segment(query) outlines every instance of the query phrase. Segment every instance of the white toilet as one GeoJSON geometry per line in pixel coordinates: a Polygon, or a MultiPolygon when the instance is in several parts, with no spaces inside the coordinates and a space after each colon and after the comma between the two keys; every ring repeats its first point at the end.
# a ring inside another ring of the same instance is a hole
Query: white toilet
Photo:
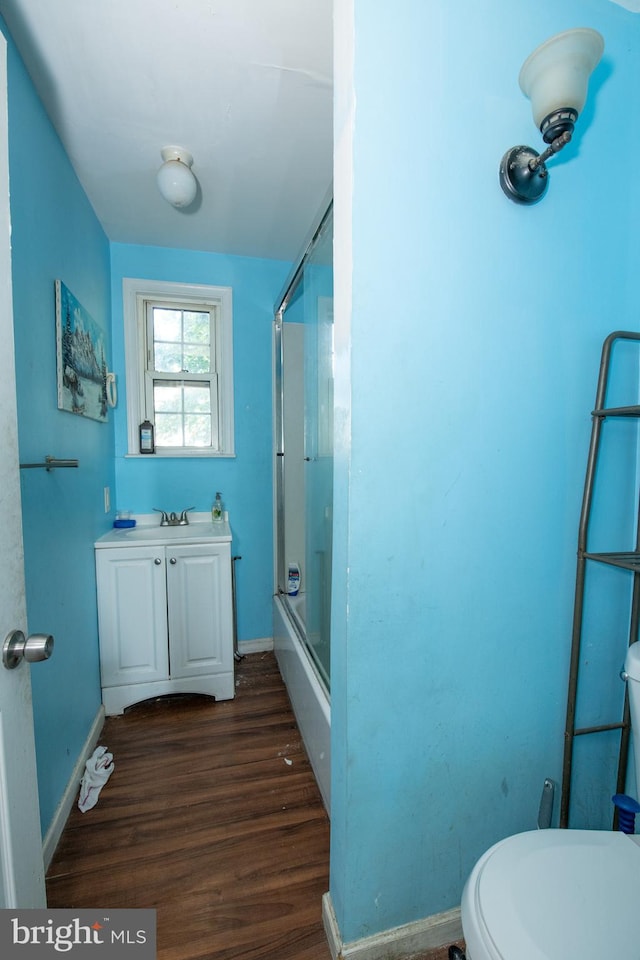
{"type": "MultiPolygon", "coordinates": [[[[470,874],[462,894],[461,915],[467,960],[607,960],[615,958],[640,958],[640,837],[612,831],[545,829],[514,835],[496,844],[481,857],[470,874]]],[[[640,731],[640,642],[630,645],[625,664],[629,690],[632,729],[640,731]]],[[[640,736],[636,736],[634,746],[638,791],[640,795],[640,736]]],[[[453,948],[452,956],[462,955],[453,948]]]]}

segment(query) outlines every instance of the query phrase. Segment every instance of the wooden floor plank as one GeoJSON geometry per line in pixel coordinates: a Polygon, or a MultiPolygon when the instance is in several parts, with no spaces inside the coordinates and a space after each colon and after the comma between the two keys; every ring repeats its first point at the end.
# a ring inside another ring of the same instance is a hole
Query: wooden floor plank
{"type": "Polygon", "coordinates": [[[80,908],[154,907],[158,914],[158,960],[330,960],[321,920],[321,898],[329,883],[329,824],[273,654],[252,654],[237,664],[236,699],[218,703],[202,697],[163,698],[133,707],[122,717],[107,718],[101,740],[114,755],[115,771],[101,793],[97,806],[83,815],[74,807],[46,876],[49,907],[80,908]]]}

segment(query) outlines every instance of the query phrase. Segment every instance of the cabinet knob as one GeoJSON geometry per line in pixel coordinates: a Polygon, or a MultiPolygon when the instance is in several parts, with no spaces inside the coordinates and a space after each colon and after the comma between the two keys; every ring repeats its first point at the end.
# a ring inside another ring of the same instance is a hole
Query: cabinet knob
{"type": "Polygon", "coordinates": [[[170,557],[170,563],[171,565],[175,565],[177,562],[176,558],[172,557],[171,559],[170,557]]]}
{"type": "Polygon", "coordinates": [[[155,558],[154,560],[154,564],[156,565],[160,565],[162,561],[161,560],[160,558],[155,558]]]}

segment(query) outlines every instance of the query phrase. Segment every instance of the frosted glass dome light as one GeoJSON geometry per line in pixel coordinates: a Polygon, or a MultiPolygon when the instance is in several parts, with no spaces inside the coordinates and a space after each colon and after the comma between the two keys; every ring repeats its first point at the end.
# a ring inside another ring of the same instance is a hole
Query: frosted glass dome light
{"type": "Polygon", "coordinates": [[[558,135],[557,128],[552,119],[555,114],[568,112],[575,113],[574,124],[583,108],[587,97],[588,82],[591,74],[601,59],[604,49],[604,40],[597,31],[587,28],[578,28],[558,34],[542,44],[527,58],[520,71],[519,82],[522,91],[531,101],[534,122],[541,131],[546,142],[550,143],[558,135]]]}
{"type": "Polygon", "coordinates": [[[589,77],[601,59],[604,49],[604,40],[598,32],[589,28],[576,28],[553,36],[538,47],[525,61],[520,71],[519,82],[522,91],[531,101],[534,120],[548,146],[541,155],[529,146],[516,146],[506,152],[501,161],[499,173],[500,184],[505,194],[515,202],[530,205],[543,198],[548,186],[548,172],[545,163],[571,140],[576,122],[586,102],[589,77]]]}
{"type": "Polygon", "coordinates": [[[197,191],[197,181],[191,169],[193,158],[189,152],[180,147],[170,146],[162,149],[161,155],[164,162],[157,174],[157,183],[161,194],[170,204],[177,208],[188,207],[194,201],[197,191]]]}

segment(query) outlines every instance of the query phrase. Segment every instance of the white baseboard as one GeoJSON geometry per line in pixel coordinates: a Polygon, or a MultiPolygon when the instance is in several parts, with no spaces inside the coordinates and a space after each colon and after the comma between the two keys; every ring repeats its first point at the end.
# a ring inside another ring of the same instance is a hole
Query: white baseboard
{"type": "Polygon", "coordinates": [[[273,637],[265,637],[242,641],[238,641],[238,651],[240,655],[269,651],[273,650],[273,637]]]}
{"type": "Polygon", "coordinates": [[[401,926],[387,930],[375,935],[345,944],[342,941],[329,892],[323,896],[322,906],[323,920],[328,943],[333,960],[393,960],[448,945],[462,938],[462,931],[459,907],[401,926]]]}
{"type": "Polygon", "coordinates": [[[50,864],[74,803],[78,795],[79,787],[84,772],[87,759],[91,756],[97,745],[104,724],[105,716],[104,706],[101,705],[92,724],[87,738],[74,767],[66,788],[58,805],[43,841],[43,857],[45,873],[50,864]]]}

